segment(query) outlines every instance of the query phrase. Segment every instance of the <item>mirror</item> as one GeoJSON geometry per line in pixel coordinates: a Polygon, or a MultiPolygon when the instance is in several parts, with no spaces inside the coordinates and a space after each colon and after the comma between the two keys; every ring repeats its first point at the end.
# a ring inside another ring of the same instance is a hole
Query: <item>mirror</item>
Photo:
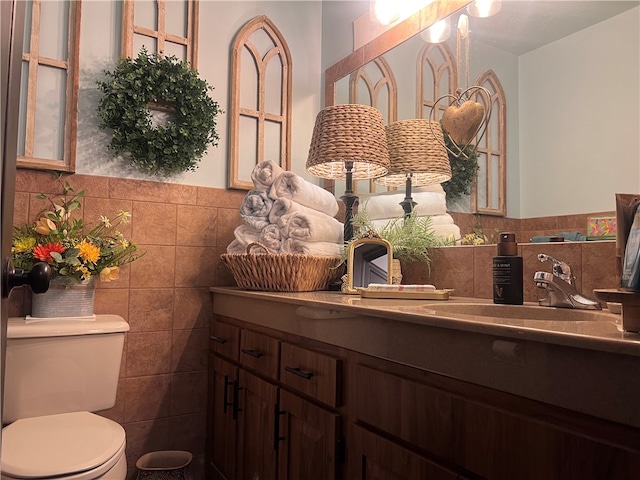
{"type": "Polygon", "coordinates": [[[392,284],[392,263],[393,257],[391,244],[386,240],[378,238],[363,238],[352,241],[349,246],[347,261],[347,272],[343,278],[342,292],[350,294],[358,294],[358,288],[365,288],[372,283],[377,283],[392,284]]]}
{"type": "MultiPolygon", "coordinates": [[[[481,73],[489,69],[495,71],[506,94],[506,150],[507,218],[531,218],[615,211],[615,192],[640,192],[640,152],[637,137],[640,130],[639,95],[640,48],[639,43],[640,9],[638,1],[503,1],[502,9],[493,17],[483,19],[470,17],[470,84],[481,73]]],[[[409,49],[425,46],[419,31],[442,17],[453,14],[453,27],[465,2],[453,2],[449,12],[443,2],[436,2],[370,42],[326,71],[326,103],[338,102],[342,82],[348,83],[350,74],[382,55],[393,71],[398,84],[397,120],[416,117],[416,49],[409,53],[409,49]],[[408,101],[403,95],[413,95],[408,101]]],[[[448,44],[454,55],[457,47],[453,37],[448,44]]],[[[468,212],[466,205],[456,205],[454,211],[468,212]]]]}

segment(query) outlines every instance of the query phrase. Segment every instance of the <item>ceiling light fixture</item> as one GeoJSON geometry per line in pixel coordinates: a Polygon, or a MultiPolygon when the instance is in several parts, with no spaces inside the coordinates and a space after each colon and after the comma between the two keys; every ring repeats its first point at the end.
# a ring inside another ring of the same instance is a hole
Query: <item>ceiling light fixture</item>
{"type": "Polygon", "coordinates": [[[470,4],[467,8],[468,13],[474,17],[485,18],[493,15],[497,13],[501,8],[502,4],[502,0],[476,0],[474,3],[470,4]]]}

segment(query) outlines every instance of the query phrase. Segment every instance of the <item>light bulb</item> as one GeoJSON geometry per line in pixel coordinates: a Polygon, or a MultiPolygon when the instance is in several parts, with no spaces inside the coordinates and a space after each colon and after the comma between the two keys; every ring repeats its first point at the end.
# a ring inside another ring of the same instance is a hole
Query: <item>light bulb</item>
{"type": "Polygon", "coordinates": [[[399,18],[400,14],[397,6],[397,2],[393,0],[371,0],[371,11],[373,14],[374,20],[383,25],[389,25],[399,18]]]}
{"type": "Polygon", "coordinates": [[[467,8],[468,13],[473,16],[477,17],[484,18],[491,16],[497,13],[501,8],[502,0],[476,0],[474,3],[470,4],[467,8]]]}
{"type": "Polygon", "coordinates": [[[451,26],[449,18],[445,18],[437,22],[428,28],[421,32],[421,36],[424,41],[431,43],[439,43],[443,42],[449,38],[451,31],[451,26]]]}

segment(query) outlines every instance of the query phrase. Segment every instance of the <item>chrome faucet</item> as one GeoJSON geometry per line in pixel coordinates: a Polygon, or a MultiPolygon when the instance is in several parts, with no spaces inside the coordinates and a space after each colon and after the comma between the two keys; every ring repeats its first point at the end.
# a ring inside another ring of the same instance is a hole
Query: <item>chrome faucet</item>
{"type": "Polygon", "coordinates": [[[540,262],[548,262],[552,263],[552,273],[541,271],[535,272],[534,277],[534,281],[537,287],[546,290],[547,294],[545,298],[539,300],[539,305],[556,307],[582,309],[601,309],[600,303],[581,294],[576,288],[574,283],[575,279],[568,264],[545,254],[538,254],[538,258],[540,262]]]}

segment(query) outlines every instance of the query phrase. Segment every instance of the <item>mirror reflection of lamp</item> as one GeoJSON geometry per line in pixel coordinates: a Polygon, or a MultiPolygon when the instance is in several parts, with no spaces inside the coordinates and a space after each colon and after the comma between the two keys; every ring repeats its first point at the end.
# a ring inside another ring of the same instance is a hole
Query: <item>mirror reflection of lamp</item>
{"type": "Polygon", "coordinates": [[[387,173],[389,166],[389,152],[386,139],[383,117],[380,111],[372,107],[358,104],[345,104],[326,107],[318,113],[314,127],[306,167],[308,172],[320,178],[346,181],[345,192],[340,198],[345,205],[344,240],[349,241],[353,236],[353,208],[358,204],[358,198],[353,191],[353,180],[376,178],[387,173]]]}
{"type": "Polygon", "coordinates": [[[374,179],[375,183],[390,186],[400,186],[405,183],[405,199],[400,203],[405,213],[405,218],[409,216],[417,203],[412,198],[412,186],[425,186],[445,182],[451,179],[452,173],[448,155],[444,142],[444,137],[439,122],[425,119],[410,119],[390,123],[386,128],[387,142],[389,150],[390,166],[387,175],[374,179]]]}
{"type": "Polygon", "coordinates": [[[502,4],[502,0],[477,0],[473,3],[467,7],[467,12],[474,17],[485,18],[489,17],[498,13],[501,8],[502,4]]]}
{"type": "Polygon", "coordinates": [[[450,37],[451,31],[451,20],[447,17],[437,22],[428,28],[421,32],[421,37],[425,42],[432,43],[441,43],[445,41],[450,37]]]}

